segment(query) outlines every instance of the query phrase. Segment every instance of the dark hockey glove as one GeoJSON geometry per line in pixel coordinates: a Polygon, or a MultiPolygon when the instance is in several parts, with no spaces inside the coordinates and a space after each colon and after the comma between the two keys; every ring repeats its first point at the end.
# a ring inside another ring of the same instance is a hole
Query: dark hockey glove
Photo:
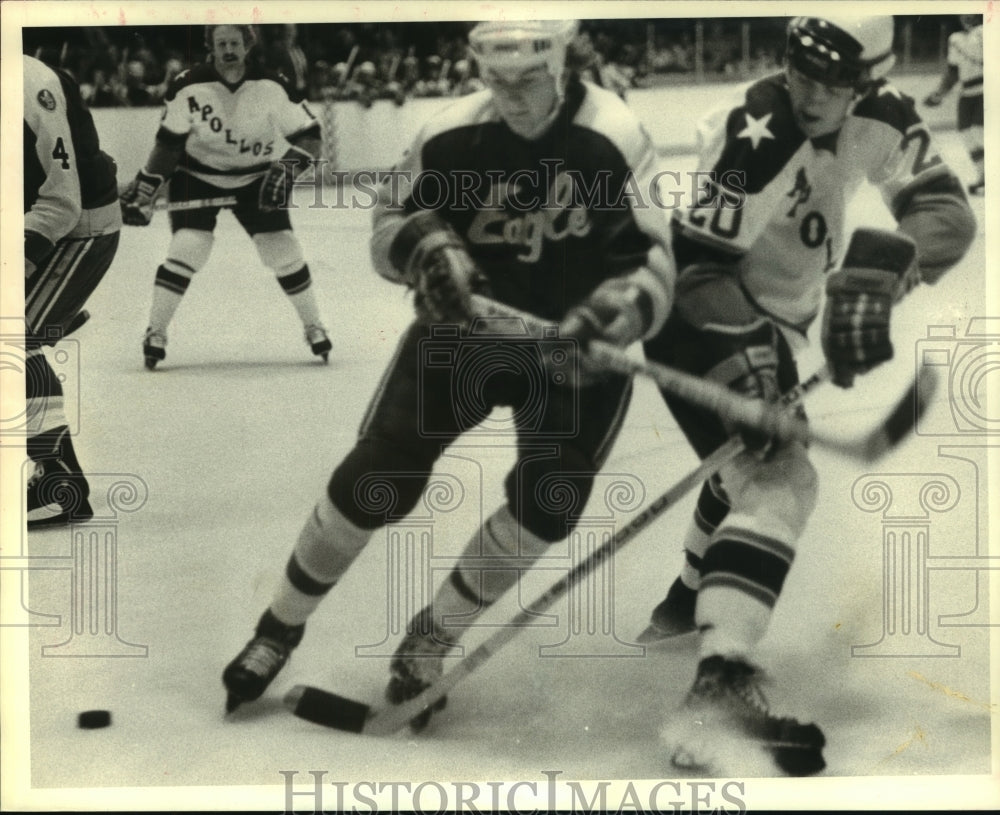
{"type": "Polygon", "coordinates": [[[489,295],[489,288],[487,280],[470,255],[461,236],[445,221],[433,212],[421,210],[409,216],[396,235],[389,250],[389,260],[400,273],[404,281],[415,290],[415,306],[419,319],[426,323],[468,323],[475,317],[469,296],[474,293],[489,295]]]}
{"type": "Polygon", "coordinates": [[[594,383],[604,377],[604,372],[588,361],[586,353],[587,346],[591,340],[599,340],[623,347],[627,346],[643,337],[650,328],[653,318],[653,301],[648,292],[634,283],[624,278],[616,278],[602,282],[587,298],[568,311],[559,328],[559,336],[564,339],[576,340],[579,345],[578,376],[576,384],[580,386],[594,383]]]}
{"type": "Polygon", "coordinates": [[[312,160],[312,155],[292,145],[281,159],[272,163],[262,181],[258,201],[260,209],[266,213],[287,207],[291,199],[295,179],[307,169],[312,160]]]}
{"type": "Polygon", "coordinates": [[[120,197],[123,221],[126,225],[137,226],[146,226],[151,222],[153,211],[153,203],[165,180],[163,176],[153,174],[140,170],[133,181],[126,188],[120,197]]]}
{"type": "Polygon", "coordinates": [[[827,300],[822,323],[822,348],[833,373],[833,382],[843,388],[852,387],[855,376],[866,372],[892,358],[894,352],[890,336],[890,319],[893,304],[907,285],[909,271],[914,266],[916,247],[912,240],[901,233],[872,229],[858,229],[853,235],[840,271],[831,275],[827,282],[827,300]]]}

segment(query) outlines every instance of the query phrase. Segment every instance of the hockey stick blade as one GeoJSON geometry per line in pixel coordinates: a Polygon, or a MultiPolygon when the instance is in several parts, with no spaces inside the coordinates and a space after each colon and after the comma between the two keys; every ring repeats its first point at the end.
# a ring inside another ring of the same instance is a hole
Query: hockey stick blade
{"type": "Polygon", "coordinates": [[[304,685],[296,685],[286,693],[283,701],[286,708],[299,718],[327,727],[354,733],[361,733],[373,712],[371,706],[315,687],[304,685]]]}
{"type": "Polygon", "coordinates": [[[938,389],[940,376],[936,369],[924,368],[912,382],[890,413],[870,432],[858,439],[848,440],[830,433],[814,431],[814,440],[834,452],[868,463],[875,462],[900,444],[914,429],[927,410],[938,389]]]}
{"type": "Polygon", "coordinates": [[[500,648],[515,637],[536,615],[549,607],[607,558],[631,540],[654,520],[674,506],[686,494],[700,484],[726,462],[742,452],[744,447],[739,437],[732,437],[674,485],[635,516],[618,532],[567,573],[503,626],[497,629],[437,681],[414,698],[400,704],[376,708],[313,686],[297,685],[286,694],[283,704],[297,716],[320,725],[350,732],[374,735],[388,735],[398,731],[419,715],[433,706],[459,682],[485,662],[500,648]]]}

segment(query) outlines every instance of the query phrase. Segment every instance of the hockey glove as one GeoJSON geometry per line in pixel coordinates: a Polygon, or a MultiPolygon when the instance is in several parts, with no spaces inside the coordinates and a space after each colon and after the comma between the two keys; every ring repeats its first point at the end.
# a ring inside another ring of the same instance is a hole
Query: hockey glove
{"type": "Polygon", "coordinates": [[[629,280],[622,278],[615,278],[603,282],[586,298],[568,311],[559,328],[559,336],[564,339],[577,340],[580,349],[578,386],[591,384],[602,378],[603,372],[587,360],[586,351],[588,343],[595,338],[624,348],[644,336],[649,329],[653,319],[653,302],[648,292],[629,280]]]}
{"type": "Polygon", "coordinates": [[[389,250],[390,262],[400,273],[404,281],[415,290],[415,306],[418,317],[423,323],[469,323],[474,317],[470,299],[472,293],[489,295],[488,282],[469,254],[462,238],[447,222],[433,212],[422,210],[409,216],[395,236],[389,250]]]}
{"type": "Polygon", "coordinates": [[[870,229],[858,229],[852,237],[841,270],[831,275],[827,282],[827,300],[822,323],[822,348],[833,373],[833,382],[843,388],[851,388],[855,377],[894,357],[889,328],[892,307],[907,284],[909,270],[914,266],[916,248],[912,240],[901,233],[870,229]]]}
{"type": "Polygon", "coordinates": [[[123,222],[127,225],[136,226],[145,226],[150,223],[153,213],[153,203],[165,180],[163,176],[153,174],[140,170],[134,179],[120,196],[123,222]]]}
{"type": "Polygon", "coordinates": [[[270,212],[287,206],[291,199],[295,179],[305,171],[312,161],[312,156],[302,149],[292,146],[280,160],[272,163],[262,181],[259,193],[259,207],[264,212],[270,212]]]}

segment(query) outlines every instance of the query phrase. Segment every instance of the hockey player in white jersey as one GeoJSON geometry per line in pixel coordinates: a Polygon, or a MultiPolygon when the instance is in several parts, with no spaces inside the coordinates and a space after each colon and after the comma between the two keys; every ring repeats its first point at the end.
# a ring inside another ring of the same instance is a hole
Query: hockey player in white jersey
{"type": "MultiPolygon", "coordinates": [[[[892,305],[916,282],[934,283],[964,255],[976,232],[975,220],[956,174],[943,162],[912,101],[884,79],[893,62],[893,18],[798,17],[788,25],[785,71],[752,84],[730,105],[708,115],[698,127],[698,169],[711,178],[691,206],[673,211],[673,249],[678,268],[675,306],[663,332],[644,347],[648,358],[702,375],[759,398],[773,399],[799,381],[794,359],[827,296],[821,331],[823,349],[837,385],[850,388],[855,377],[891,357],[890,320],[892,305]],[[840,267],[846,202],[864,183],[875,184],[898,224],[898,233],[861,234],[840,267]]],[[[822,769],[822,734],[814,727],[771,716],[759,693],[753,647],[764,634],[816,499],[816,474],[803,445],[747,436],[747,450],[703,486],[693,523],[683,540],[686,562],[663,602],[653,610],[648,639],[700,631],[700,661],[684,712],[663,734],[676,763],[705,770],[712,768],[712,732],[786,744],[772,751],[779,765],[789,774],[808,774],[822,769]]],[[[716,418],[663,393],[668,405],[699,455],[705,457],[733,431],[716,418]]]]}
{"type": "MultiPolygon", "coordinates": [[[[236,195],[232,213],[252,238],[262,263],[272,270],[303,323],[306,341],[313,353],[327,360],[331,347],[315,298],[310,271],[285,209],[294,181],[320,153],[321,126],[305,102],[293,102],[284,78],[247,64],[247,56],[255,41],[252,26],[220,25],[206,27],[205,38],[211,60],[182,73],[170,84],[154,147],[145,165],[121,196],[124,223],[143,227],[151,222],[154,202],[166,183],[169,202],[194,201],[236,195]],[[289,146],[283,153],[278,151],[286,141],[289,146]]],[[[157,268],[149,324],[143,343],[144,364],[151,370],[165,358],[168,326],[194,275],[206,264],[211,250],[219,206],[170,211],[172,238],[166,260],[157,268]]]]}
{"type": "Polygon", "coordinates": [[[961,85],[957,106],[957,126],[967,151],[979,176],[969,187],[969,193],[983,194],[985,189],[984,166],[984,108],[983,85],[983,38],[982,17],[978,15],[959,15],[963,29],[949,35],[946,67],[938,86],[922,101],[929,107],[939,106],[955,84],[961,85]]]}

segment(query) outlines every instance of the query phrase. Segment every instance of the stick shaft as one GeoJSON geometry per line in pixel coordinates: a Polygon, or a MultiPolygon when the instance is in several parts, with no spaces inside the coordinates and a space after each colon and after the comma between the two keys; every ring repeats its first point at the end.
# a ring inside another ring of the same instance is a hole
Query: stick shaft
{"type": "MultiPolygon", "coordinates": [[[[564,595],[573,586],[579,583],[599,565],[611,557],[655,520],[677,504],[679,500],[728,462],[744,451],[745,447],[739,436],[734,436],[718,448],[659,497],[649,504],[620,530],[527,606],[470,652],[436,682],[411,700],[374,712],[364,731],[374,735],[385,735],[398,731],[416,716],[436,702],[519,634],[522,629],[564,595]]],[[[829,378],[829,369],[824,367],[783,396],[781,402],[784,407],[795,404],[814,387],[829,378]]]]}
{"type": "Polygon", "coordinates": [[[211,198],[171,202],[164,199],[157,199],[154,203],[153,208],[157,211],[174,211],[189,210],[212,207],[221,207],[232,206],[236,204],[236,195],[211,198]]]}

